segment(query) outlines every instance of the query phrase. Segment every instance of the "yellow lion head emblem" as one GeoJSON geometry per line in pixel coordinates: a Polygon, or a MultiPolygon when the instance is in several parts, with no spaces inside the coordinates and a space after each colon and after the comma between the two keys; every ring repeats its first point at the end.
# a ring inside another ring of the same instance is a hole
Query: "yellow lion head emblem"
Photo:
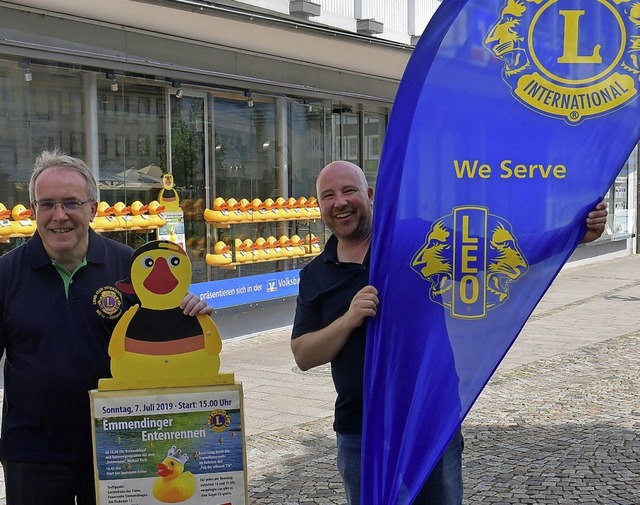
{"type": "MultiPolygon", "coordinates": [[[[528,12],[529,7],[542,4],[544,0],[506,0],[496,21],[490,28],[483,40],[483,45],[497,58],[504,62],[504,74],[507,78],[518,74],[530,67],[531,63],[528,44],[526,35],[535,12],[528,12]]],[[[617,5],[622,5],[621,14],[626,20],[628,35],[626,58],[620,63],[623,69],[640,79],[640,31],[640,0],[610,0],[617,5]]]]}
{"type": "MultiPolygon", "coordinates": [[[[483,286],[486,293],[486,309],[492,309],[504,303],[509,295],[509,285],[523,276],[528,271],[528,264],[507,221],[489,213],[487,225],[486,250],[487,250],[486,269],[482,274],[487,279],[483,286]]],[[[452,214],[435,221],[427,235],[424,244],[413,257],[410,267],[431,284],[429,298],[434,302],[451,309],[455,288],[453,266],[454,242],[453,237],[456,232],[453,228],[452,214]]]]}

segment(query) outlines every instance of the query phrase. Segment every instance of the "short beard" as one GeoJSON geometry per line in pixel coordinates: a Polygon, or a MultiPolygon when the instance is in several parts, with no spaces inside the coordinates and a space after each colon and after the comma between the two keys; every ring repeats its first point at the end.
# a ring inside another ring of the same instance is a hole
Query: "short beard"
{"type": "Polygon", "coordinates": [[[370,236],[372,229],[372,219],[371,215],[362,215],[358,221],[357,227],[353,232],[348,235],[339,234],[335,230],[331,230],[334,235],[340,240],[351,242],[360,242],[370,236]]]}

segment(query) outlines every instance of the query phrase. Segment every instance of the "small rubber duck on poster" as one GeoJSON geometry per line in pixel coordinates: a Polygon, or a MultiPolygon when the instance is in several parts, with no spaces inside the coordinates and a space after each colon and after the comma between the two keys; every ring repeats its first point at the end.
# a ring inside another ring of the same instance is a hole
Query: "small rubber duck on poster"
{"type": "Polygon", "coordinates": [[[196,482],[193,474],[189,471],[185,471],[185,465],[189,459],[188,455],[184,453],[174,445],[168,450],[166,458],[162,462],[157,465],[157,472],[158,476],[153,483],[153,494],[156,499],[165,503],[178,503],[189,499],[194,495],[196,482]]]}

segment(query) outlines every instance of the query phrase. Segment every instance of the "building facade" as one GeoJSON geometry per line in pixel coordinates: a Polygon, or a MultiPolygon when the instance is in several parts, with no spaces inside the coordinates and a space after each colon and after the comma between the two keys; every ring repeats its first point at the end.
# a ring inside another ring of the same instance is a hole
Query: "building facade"
{"type": "MultiPolygon", "coordinates": [[[[100,198],[113,213],[138,201],[144,205],[160,200],[164,174],[171,173],[180,202],[179,209],[160,230],[162,236],[177,236],[187,250],[194,268],[193,290],[211,302],[224,336],[240,335],[290,323],[299,269],[321,249],[327,233],[314,210],[315,179],[320,169],[332,159],[347,159],[361,165],[374,188],[387,121],[402,72],[424,27],[439,4],[436,0],[264,0],[247,1],[145,0],[35,0],[0,3],[0,201],[8,210],[21,203],[28,207],[28,180],[35,156],[43,150],[57,147],[88,162],[99,182],[100,198]]],[[[626,164],[607,196],[611,226],[596,246],[579,248],[574,257],[585,261],[604,255],[635,252],[637,150],[626,164]]],[[[131,226],[126,223],[100,231],[134,247],[156,236],[156,226],[131,226]]],[[[0,238],[4,252],[25,239],[17,234],[0,238]]]]}

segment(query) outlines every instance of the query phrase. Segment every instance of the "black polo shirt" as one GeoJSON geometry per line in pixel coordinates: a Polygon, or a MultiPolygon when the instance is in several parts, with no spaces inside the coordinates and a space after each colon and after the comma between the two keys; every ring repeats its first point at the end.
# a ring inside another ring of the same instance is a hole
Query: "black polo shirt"
{"type": "MultiPolygon", "coordinates": [[[[322,253],[302,269],[300,276],[299,292],[292,334],[292,340],[304,334],[322,329],[347,312],[353,298],[358,291],[369,284],[369,263],[370,251],[368,251],[363,264],[338,262],[337,253],[337,239],[332,235],[327,242],[322,253]]],[[[334,430],[340,433],[353,434],[362,433],[363,387],[363,380],[365,353],[366,321],[353,331],[344,347],[331,363],[332,375],[337,394],[335,409],[334,430]]]]}
{"type": "Polygon", "coordinates": [[[91,463],[93,456],[90,407],[88,391],[97,387],[99,378],[111,377],[108,346],[112,332],[121,314],[129,308],[134,300],[121,294],[115,286],[115,282],[128,276],[132,249],[89,230],[89,246],[86,257],[86,265],[75,271],[65,293],[65,282],[47,254],[38,232],[24,244],[0,258],[0,351],[7,351],[4,375],[5,384],[0,445],[0,457],[10,461],[53,463],[91,463]]]}

